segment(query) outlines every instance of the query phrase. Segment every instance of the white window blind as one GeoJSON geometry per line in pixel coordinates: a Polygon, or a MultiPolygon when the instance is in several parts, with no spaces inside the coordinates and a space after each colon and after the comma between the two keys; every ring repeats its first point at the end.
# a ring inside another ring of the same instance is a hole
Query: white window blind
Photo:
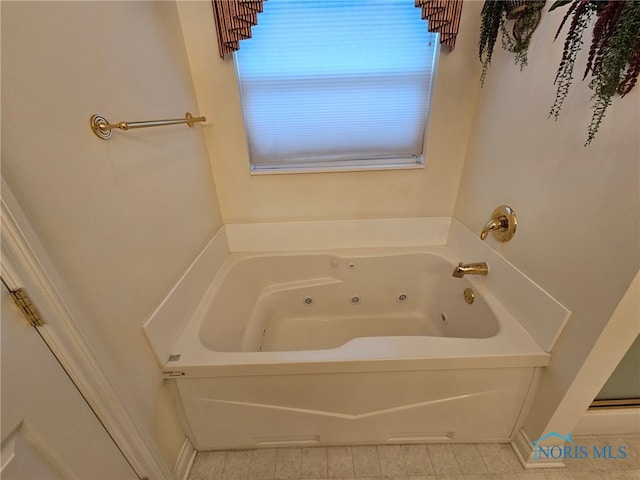
{"type": "Polygon", "coordinates": [[[439,49],[438,34],[429,32],[412,0],[268,0],[250,39],[244,42],[235,56],[242,98],[243,111],[253,171],[344,168],[393,167],[422,164],[422,152],[434,72],[439,49]]]}

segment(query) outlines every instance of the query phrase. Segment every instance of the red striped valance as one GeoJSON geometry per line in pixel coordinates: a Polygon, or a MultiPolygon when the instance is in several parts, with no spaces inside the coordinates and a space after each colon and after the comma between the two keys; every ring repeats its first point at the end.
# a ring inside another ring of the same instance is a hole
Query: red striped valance
{"type": "Polygon", "coordinates": [[[440,33],[440,43],[454,48],[456,39],[459,28],[463,0],[415,0],[415,6],[421,8],[422,12],[422,19],[428,19],[429,31],[440,33]]]}
{"type": "MultiPolygon", "coordinates": [[[[226,54],[239,50],[239,41],[251,37],[251,27],[257,24],[258,13],[262,12],[264,0],[212,0],[217,34],[219,51],[221,58],[226,54]]],[[[429,20],[429,31],[440,33],[440,40],[442,44],[454,47],[459,25],[462,8],[462,0],[415,0],[415,6],[421,8],[422,18],[429,20]]]]}

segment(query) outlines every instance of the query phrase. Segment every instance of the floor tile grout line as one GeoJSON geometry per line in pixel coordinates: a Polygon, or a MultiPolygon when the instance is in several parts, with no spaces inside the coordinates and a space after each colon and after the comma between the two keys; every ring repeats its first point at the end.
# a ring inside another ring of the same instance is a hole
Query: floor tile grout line
{"type": "Polygon", "coordinates": [[[220,472],[219,480],[221,480],[223,479],[224,467],[226,466],[226,462],[228,457],[228,451],[225,451],[224,454],[224,458],[222,468],[220,472]]]}
{"type": "Polygon", "coordinates": [[[490,473],[489,468],[489,467],[486,462],[484,457],[477,448],[476,446],[476,450],[477,449],[481,460],[486,470],[490,473]]]}
{"type": "Polygon", "coordinates": [[[353,446],[349,446],[349,450],[351,459],[351,465],[354,477],[354,479],[356,475],[355,468],[355,464],[353,456],[353,446]]]}
{"type": "Polygon", "coordinates": [[[299,478],[302,478],[302,456],[303,450],[304,449],[300,448],[300,460],[298,472],[299,472],[299,478]]]}
{"type": "MultiPolygon", "coordinates": [[[[461,474],[464,475],[463,468],[462,470],[461,465],[456,454],[451,445],[449,445],[453,456],[459,471],[460,471],[461,474]]],[[[486,469],[486,464],[485,467],[486,469]]],[[[488,473],[488,470],[487,471],[488,473]]]]}
{"type": "Polygon", "coordinates": [[[326,464],[325,467],[325,475],[327,479],[330,478],[329,475],[329,451],[327,447],[323,447],[323,449],[325,453],[326,464]]]}
{"type": "Polygon", "coordinates": [[[400,454],[401,459],[404,466],[404,471],[405,471],[407,476],[409,476],[409,469],[406,463],[406,459],[404,455],[404,453],[402,449],[402,445],[398,445],[398,447],[400,454]]]}
{"type": "Polygon", "coordinates": [[[382,468],[380,460],[379,450],[377,444],[375,447],[375,451],[376,457],[378,464],[378,468],[380,472],[380,476],[382,476],[382,468]]]}
{"type": "Polygon", "coordinates": [[[458,469],[461,475],[464,475],[464,473],[461,467],[460,468],[460,463],[458,460],[458,458],[455,453],[451,445],[452,444],[448,444],[450,450],[458,469]]]}
{"type": "Polygon", "coordinates": [[[277,459],[277,448],[275,448],[274,451],[274,456],[275,456],[273,464],[273,474],[271,478],[274,480],[275,480],[276,473],[277,459]]]}
{"type": "Polygon", "coordinates": [[[424,451],[429,462],[430,467],[431,467],[430,471],[432,471],[434,476],[436,475],[435,471],[429,450],[427,447],[427,445],[424,445],[424,451]]]}

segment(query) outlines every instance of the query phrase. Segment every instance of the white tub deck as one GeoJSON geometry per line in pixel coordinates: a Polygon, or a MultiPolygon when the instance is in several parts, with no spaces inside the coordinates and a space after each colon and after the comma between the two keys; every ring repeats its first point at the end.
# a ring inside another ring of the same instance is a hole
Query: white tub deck
{"type": "Polygon", "coordinates": [[[180,377],[216,377],[246,375],[347,372],[390,371],[422,369],[432,370],[495,368],[538,367],[548,366],[551,355],[543,351],[517,323],[506,321],[496,336],[486,339],[453,338],[420,336],[362,337],[351,340],[337,348],[320,350],[260,352],[216,352],[208,349],[191,336],[182,337],[173,351],[180,356],[180,360],[165,362],[163,369],[165,378],[180,377]]]}
{"type": "MultiPolygon", "coordinates": [[[[443,279],[459,285],[460,292],[469,284],[488,308],[497,323],[497,333],[491,335],[480,332],[469,338],[458,336],[443,336],[443,332],[435,332],[433,326],[423,318],[405,318],[403,324],[390,327],[389,315],[350,318],[346,330],[332,329],[329,338],[322,338],[322,327],[327,327],[326,322],[335,323],[336,319],[318,317],[310,319],[293,316],[275,319],[262,343],[262,351],[239,351],[239,346],[223,351],[215,350],[216,339],[202,340],[206,333],[206,321],[215,321],[206,315],[226,276],[223,271],[210,288],[198,309],[172,350],[172,354],[180,356],[178,360],[166,362],[162,368],[166,377],[193,377],[309,373],[391,371],[411,369],[441,370],[458,369],[540,367],[548,365],[550,355],[539,346],[519,323],[493,296],[483,285],[481,279],[470,276],[463,279],[443,279]],[[206,346],[209,341],[214,348],[206,346]]],[[[404,249],[403,254],[412,252],[419,255],[434,255],[449,262],[446,266],[449,277],[454,263],[445,247],[426,249],[404,249]]],[[[240,254],[229,259],[225,268],[229,271],[242,260],[253,257],[262,257],[262,254],[240,254]]],[[[354,251],[349,250],[349,256],[339,258],[354,258],[354,251]]],[[[359,252],[369,255],[370,251],[359,252]]]]}

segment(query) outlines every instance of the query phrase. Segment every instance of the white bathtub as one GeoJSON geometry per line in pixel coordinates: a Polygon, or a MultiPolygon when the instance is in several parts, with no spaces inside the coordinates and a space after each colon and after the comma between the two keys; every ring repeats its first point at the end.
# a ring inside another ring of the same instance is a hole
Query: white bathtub
{"type": "Polygon", "coordinates": [[[549,363],[549,357],[484,287],[481,280],[470,276],[460,279],[450,276],[456,262],[447,247],[344,250],[283,254],[234,253],[228,256],[173,350],[173,359],[164,364],[164,376],[174,382],[190,439],[198,450],[285,445],[490,441],[508,441],[513,434],[535,388],[539,369],[549,363]],[[475,301],[469,305],[462,295],[467,287],[475,292],[475,301]]]}

